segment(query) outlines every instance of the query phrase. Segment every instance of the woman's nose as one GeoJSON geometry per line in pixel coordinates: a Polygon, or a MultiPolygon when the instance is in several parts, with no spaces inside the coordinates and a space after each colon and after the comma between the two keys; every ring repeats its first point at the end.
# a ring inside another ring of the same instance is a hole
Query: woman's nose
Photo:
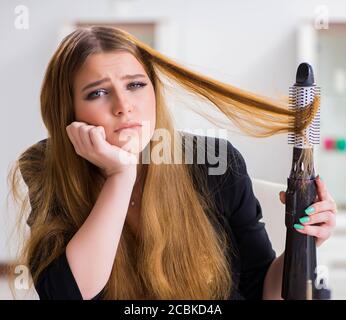
{"type": "Polygon", "coordinates": [[[129,112],[132,112],[133,108],[133,106],[124,96],[120,97],[119,96],[113,101],[112,111],[114,115],[125,114],[129,112]]]}

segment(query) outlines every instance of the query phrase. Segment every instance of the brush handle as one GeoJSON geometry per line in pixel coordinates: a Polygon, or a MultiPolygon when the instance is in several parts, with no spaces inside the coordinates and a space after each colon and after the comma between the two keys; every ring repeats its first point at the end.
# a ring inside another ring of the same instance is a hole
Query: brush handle
{"type": "Polygon", "coordinates": [[[315,202],[317,192],[314,179],[300,179],[288,178],[288,187],[286,191],[286,205],[285,224],[287,229],[282,286],[282,298],[286,300],[301,300],[312,299],[314,295],[315,282],[316,276],[316,246],[314,237],[299,233],[293,226],[298,223],[301,217],[306,216],[305,209],[315,202]]]}

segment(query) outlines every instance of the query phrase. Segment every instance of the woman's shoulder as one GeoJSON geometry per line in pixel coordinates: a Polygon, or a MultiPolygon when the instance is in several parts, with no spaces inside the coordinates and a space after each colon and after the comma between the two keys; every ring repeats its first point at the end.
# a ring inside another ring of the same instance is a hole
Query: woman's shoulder
{"type": "Polygon", "coordinates": [[[25,151],[21,153],[18,160],[19,166],[20,171],[24,180],[28,184],[29,177],[40,172],[42,170],[43,162],[45,154],[45,150],[47,139],[43,139],[28,147],[25,151]]]}
{"type": "Polygon", "coordinates": [[[42,182],[44,175],[44,166],[45,150],[47,139],[43,139],[30,146],[19,156],[18,163],[19,170],[24,182],[28,188],[30,205],[31,205],[31,212],[27,220],[27,224],[31,227],[35,218],[37,205],[42,197],[43,188],[42,187],[42,182]]]}
{"type": "Polygon", "coordinates": [[[37,142],[30,146],[20,155],[19,160],[21,162],[22,162],[26,160],[34,160],[38,158],[42,159],[41,158],[44,153],[48,138],[46,138],[37,142]]]}

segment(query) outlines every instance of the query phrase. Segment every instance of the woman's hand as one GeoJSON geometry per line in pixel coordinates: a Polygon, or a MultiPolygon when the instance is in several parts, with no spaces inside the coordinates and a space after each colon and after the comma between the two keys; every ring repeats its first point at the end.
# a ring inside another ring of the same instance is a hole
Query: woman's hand
{"type": "MultiPolygon", "coordinates": [[[[315,180],[317,187],[317,198],[318,202],[316,202],[305,210],[306,216],[300,219],[301,224],[295,225],[295,229],[299,232],[305,234],[316,237],[316,246],[319,246],[330,237],[335,227],[336,220],[335,215],[337,211],[336,204],[334,200],[328,192],[324,183],[319,176],[315,180]]],[[[285,204],[285,197],[286,193],[282,190],[279,194],[280,199],[283,204],[285,204]]]]}
{"type": "Polygon", "coordinates": [[[72,143],[77,154],[82,157],[101,168],[107,177],[113,175],[131,171],[131,173],[134,173],[134,179],[136,176],[136,165],[138,161],[138,157],[134,154],[126,151],[118,147],[107,142],[104,128],[101,126],[95,126],[89,125],[83,122],[73,122],[65,128],[69,138],[72,143]]]}

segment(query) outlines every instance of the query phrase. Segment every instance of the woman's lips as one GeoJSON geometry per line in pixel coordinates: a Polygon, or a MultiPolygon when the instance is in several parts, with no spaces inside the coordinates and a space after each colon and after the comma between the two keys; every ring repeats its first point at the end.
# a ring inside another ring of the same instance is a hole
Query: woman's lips
{"type": "Polygon", "coordinates": [[[137,129],[141,127],[141,125],[132,125],[130,126],[113,131],[117,133],[123,130],[132,129],[137,129]]]}

